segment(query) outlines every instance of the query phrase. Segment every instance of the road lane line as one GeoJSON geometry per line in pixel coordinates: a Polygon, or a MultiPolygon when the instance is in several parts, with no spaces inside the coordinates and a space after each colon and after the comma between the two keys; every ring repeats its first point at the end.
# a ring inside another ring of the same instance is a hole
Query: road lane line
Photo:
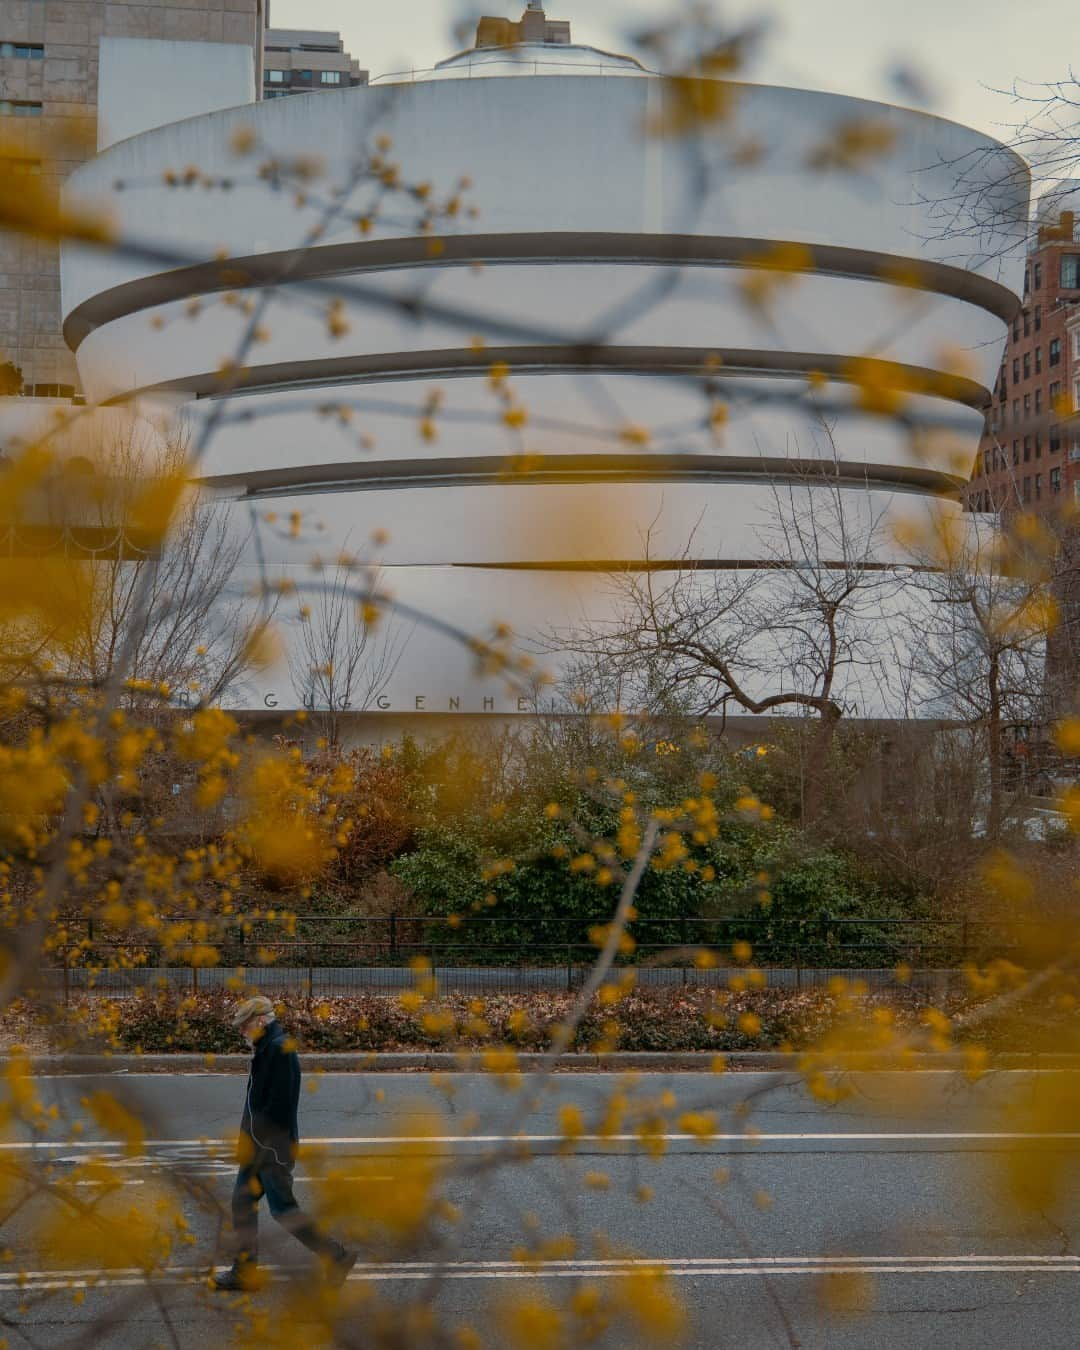
{"type": "MultiPolygon", "coordinates": [[[[989,1264],[1029,1263],[1072,1268],[1080,1264],[1080,1254],[1010,1253],[883,1254],[877,1255],[846,1252],[827,1254],[761,1254],[745,1256],[693,1256],[683,1257],[561,1258],[535,1263],[510,1258],[461,1260],[447,1262],[415,1261],[361,1262],[354,1268],[359,1272],[370,1270],[377,1272],[443,1269],[505,1269],[612,1268],[649,1268],[659,1266],[741,1266],[747,1264],[766,1264],[822,1266],[837,1264],[901,1264],[966,1263],[989,1264]]],[[[78,1268],[67,1271],[0,1272],[0,1281],[16,1282],[25,1277],[65,1275],[90,1278],[101,1272],[85,1268],[78,1268]]],[[[178,1265],[166,1268],[166,1273],[179,1274],[198,1273],[199,1267],[178,1265]]],[[[114,1269],[110,1274],[134,1276],[142,1273],[138,1267],[114,1269]]],[[[265,1269],[272,1272],[295,1268],[268,1264],[265,1269]]]]}
{"type": "MultiPolygon", "coordinates": [[[[661,1271],[674,1278],[741,1278],[751,1276],[815,1277],[825,1274],[917,1274],[996,1275],[1031,1274],[1080,1275],[1080,1256],[1049,1256],[1038,1254],[954,1256],[792,1256],[597,1259],[561,1260],[534,1265],[512,1261],[408,1262],[379,1264],[367,1263],[354,1268],[349,1280],[357,1282],[419,1281],[437,1275],[450,1280],[482,1279],[493,1280],[552,1278],[627,1278],[645,1269],[661,1271]]],[[[146,1276],[132,1267],[109,1272],[77,1271],[39,1271],[0,1275],[0,1292],[25,1293],[82,1288],[106,1289],[135,1287],[146,1283],[146,1276]]],[[[206,1269],[174,1266],[153,1277],[153,1284],[205,1284],[208,1277],[206,1269]]],[[[267,1266],[265,1272],[277,1280],[307,1273],[304,1269],[267,1266]]]]}
{"type": "MultiPolygon", "coordinates": [[[[600,1143],[642,1143],[658,1139],[668,1142],[693,1142],[701,1145],[736,1142],[750,1145],[773,1142],[806,1143],[849,1142],[965,1142],[1080,1141],[1080,1131],[959,1131],[787,1132],[752,1131],[731,1133],[719,1132],[704,1136],[677,1132],[645,1136],[636,1133],[602,1134],[582,1134],[571,1140],[559,1133],[464,1135],[415,1135],[306,1137],[300,1147],[360,1145],[380,1147],[430,1145],[555,1143],[573,1145],[600,1143]]],[[[59,1140],[0,1141],[0,1151],[99,1150],[127,1150],[129,1143],[123,1140],[88,1140],[60,1141],[59,1140]]],[[[143,1149],[222,1148],[222,1142],[204,1139],[153,1139],[142,1142],[143,1149]]]]}

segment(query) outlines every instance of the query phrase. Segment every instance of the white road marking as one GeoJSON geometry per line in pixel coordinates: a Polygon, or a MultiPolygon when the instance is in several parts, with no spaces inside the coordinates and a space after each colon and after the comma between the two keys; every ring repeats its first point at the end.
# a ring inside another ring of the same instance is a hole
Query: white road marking
{"type": "MultiPolygon", "coordinates": [[[[647,1136],[672,1142],[759,1144],[773,1142],[805,1143],[930,1142],[977,1142],[1079,1141],[1080,1132],[967,1131],[773,1132],[752,1130],[745,1132],[719,1132],[705,1136],[676,1132],[647,1136]]],[[[580,1144],[644,1143],[644,1135],[633,1133],[603,1134],[582,1134],[571,1140],[559,1133],[510,1134],[306,1137],[300,1147],[359,1145],[381,1147],[425,1145],[525,1144],[538,1143],[580,1144]]],[[[125,1150],[130,1146],[125,1140],[56,1140],[0,1141],[0,1151],[125,1150]]],[[[209,1150],[232,1147],[227,1143],[203,1139],[154,1139],[143,1141],[141,1148],[165,1150],[179,1148],[209,1150]]]]}
{"type": "MultiPolygon", "coordinates": [[[[864,1256],[860,1255],[650,1258],[558,1260],[536,1265],[512,1261],[487,1261],[363,1263],[354,1268],[348,1279],[357,1282],[418,1281],[438,1276],[452,1280],[481,1279],[590,1278],[626,1278],[644,1270],[656,1270],[675,1278],[714,1278],[791,1276],[812,1277],[828,1274],[903,1274],[1010,1275],[1021,1273],[1080,1275],[1080,1256],[1029,1254],[990,1255],[979,1254],[939,1256],[864,1256]]],[[[134,1287],[146,1283],[147,1275],[133,1267],[108,1272],[51,1270],[0,1275],[0,1292],[42,1292],[95,1287],[114,1288],[134,1287]]],[[[171,1267],[153,1277],[154,1284],[206,1284],[208,1275],[204,1268],[171,1267]]],[[[268,1265],[265,1273],[279,1280],[305,1271],[268,1265]]]]}

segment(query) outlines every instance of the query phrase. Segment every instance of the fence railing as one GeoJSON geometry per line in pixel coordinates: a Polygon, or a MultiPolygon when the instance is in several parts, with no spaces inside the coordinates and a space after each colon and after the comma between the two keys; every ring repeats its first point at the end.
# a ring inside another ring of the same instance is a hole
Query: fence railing
{"type": "MultiPolygon", "coordinates": [[[[262,918],[235,916],[219,928],[214,940],[224,962],[244,964],[256,947],[281,952],[302,947],[394,963],[419,955],[452,964],[466,956],[534,965],[555,955],[560,960],[587,961],[596,953],[592,933],[610,922],[610,915],[435,915],[390,913],[377,915],[298,915],[293,936],[281,936],[281,928],[262,918]]],[[[755,964],[765,964],[807,951],[822,955],[875,953],[879,957],[964,960],[1013,945],[1016,921],[967,918],[859,918],[834,915],[824,909],[815,918],[776,918],[768,914],[636,918],[626,926],[635,943],[630,963],[677,949],[728,952],[737,941],[750,942],[755,964]]],[[[81,949],[87,952],[126,945],[118,935],[101,933],[90,920],[81,949]]],[[[132,946],[145,947],[152,945],[136,939],[132,946]]]]}
{"type": "MultiPolygon", "coordinates": [[[[442,988],[476,989],[575,988],[581,983],[598,950],[589,933],[611,917],[474,915],[449,917],[393,913],[373,916],[298,915],[298,936],[284,938],[264,920],[237,918],[213,942],[217,963],[209,967],[196,949],[127,942],[88,929],[86,942],[56,950],[56,964],[47,977],[67,995],[82,989],[123,992],[158,982],[195,991],[223,985],[236,969],[257,975],[260,985],[320,992],[399,989],[414,981],[410,963],[421,957],[438,973],[442,988]]],[[[814,919],[780,920],[766,914],[636,919],[628,926],[636,947],[618,963],[637,966],[640,985],[723,984],[747,961],[738,944],[749,943],[751,963],[770,972],[770,983],[817,984],[820,971],[877,971],[887,975],[899,965],[923,971],[955,970],[968,961],[980,962],[1015,951],[1016,935],[1012,924],[967,918],[905,919],[847,918],[823,911],[814,919]]]]}
{"type": "MultiPolygon", "coordinates": [[[[47,989],[67,1003],[79,995],[126,997],[141,991],[154,993],[166,989],[183,995],[236,990],[238,976],[243,984],[267,995],[300,998],[309,1003],[314,999],[348,995],[397,995],[415,988],[415,972],[408,966],[345,966],[323,967],[310,964],[243,967],[154,966],[138,965],[99,968],[71,965],[41,972],[47,989]]],[[[435,971],[440,994],[570,993],[581,988],[590,972],[587,965],[556,966],[442,966],[435,971]]],[[[875,990],[905,984],[938,997],[964,985],[963,972],[950,967],[916,968],[900,979],[892,967],[767,967],[762,970],[765,987],[798,990],[828,985],[836,977],[859,980],[875,990]]],[[[724,964],[707,968],[684,966],[638,966],[635,971],[637,988],[644,990],[683,989],[727,989],[732,978],[744,972],[744,968],[724,964]]]]}

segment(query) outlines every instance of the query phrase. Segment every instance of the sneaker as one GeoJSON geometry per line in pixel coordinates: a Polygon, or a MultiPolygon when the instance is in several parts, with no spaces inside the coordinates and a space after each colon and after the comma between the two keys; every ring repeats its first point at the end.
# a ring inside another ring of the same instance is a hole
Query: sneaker
{"type": "Polygon", "coordinates": [[[358,1251],[343,1250],[342,1255],[329,1263],[326,1268],[326,1279],[329,1284],[335,1287],[339,1287],[344,1284],[358,1259],[358,1251]]]}
{"type": "Polygon", "coordinates": [[[257,1277],[255,1263],[248,1262],[243,1264],[235,1263],[226,1270],[217,1272],[212,1279],[212,1289],[223,1292],[248,1292],[258,1288],[260,1282],[257,1277]]]}

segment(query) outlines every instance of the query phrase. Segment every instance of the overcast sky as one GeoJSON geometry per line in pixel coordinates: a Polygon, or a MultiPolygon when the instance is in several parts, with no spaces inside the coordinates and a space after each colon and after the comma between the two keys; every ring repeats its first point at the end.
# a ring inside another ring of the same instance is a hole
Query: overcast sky
{"type": "MultiPolygon", "coordinates": [[[[934,93],[929,109],[1007,138],[1007,129],[1028,111],[997,90],[1011,88],[1016,78],[1035,83],[1066,79],[1080,23],[1071,0],[986,0],[979,6],[960,0],[908,0],[887,5],[878,0],[777,0],[769,6],[738,0],[719,9],[728,22],[738,23],[750,16],[772,15],[775,27],[748,78],[910,103],[888,74],[898,66],[915,71],[934,93]]],[[[453,28],[465,16],[481,12],[518,18],[525,0],[501,0],[465,5],[453,0],[271,0],[271,19],[275,26],[338,29],[350,51],[374,76],[396,70],[428,67],[455,50],[453,28]]],[[[677,12],[673,6],[636,0],[548,0],[547,17],[572,20],[574,41],[625,51],[635,28],[677,12]]]]}

